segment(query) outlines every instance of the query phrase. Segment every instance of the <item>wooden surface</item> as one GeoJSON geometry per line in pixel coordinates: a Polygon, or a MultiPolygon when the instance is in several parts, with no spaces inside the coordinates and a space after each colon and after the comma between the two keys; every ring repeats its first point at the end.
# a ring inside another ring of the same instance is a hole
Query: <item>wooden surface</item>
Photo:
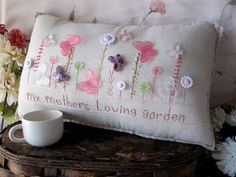
{"type": "MultiPolygon", "coordinates": [[[[202,153],[202,148],[198,146],[171,142],[148,139],[129,134],[112,131],[93,128],[71,123],[65,123],[65,131],[62,139],[56,144],[52,146],[44,148],[39,148],[33,147],[27,144],[17,144],[10,141],[8,137],[8,132],[11,127],[20,122],[18,122],[3,130],[0,145],[0,152],[2,159],[2,166],[15,174],[28,176],[39,175],[44,176],[46,172],[52,176],[69,176],[67,177],[79,176],[144,176],[142,177],[154,176],[158,174],[162,174],[169,177],[172,170],[172,175],[175,176],[177,172],[184,173],[184,168],[186,173],[194,173],[197,161],[202,153]]],[[[22,132],[18,130],[17,135],[21,136],[22,132]]],[[[178,176],[190,176],[185,174],[181,174],[178,176]]]]}

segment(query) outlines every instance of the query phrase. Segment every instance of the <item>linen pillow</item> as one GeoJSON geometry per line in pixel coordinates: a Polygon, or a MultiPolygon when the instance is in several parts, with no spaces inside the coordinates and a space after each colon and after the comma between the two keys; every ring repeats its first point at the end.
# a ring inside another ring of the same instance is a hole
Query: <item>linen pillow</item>
{"type": "MultiPolygon", "coordinates": [[[[236,98],[236,70],[234,69],[236,66],[235,57],[236,29],[236,24],[235,20],[236,16],[236,6],[227,5],[231,0],[180,0],[176,1],[170,0],[161,1],[161,0],[154,0],[153,8],[159,12],[149,14],[145,21],[145,24],[157,24],[184,23],[194,21],[210,21],[219,23],[221,18],[221,22],[224,26],[224,37],[221,42],[219,49],[218,57],[216,59],[216,73],[214,79],[211,95],[211,106],[216,106],[230,101],[231,100],[236,98]]],[[[34,21],[35,12],[43,12],[58,16],[65,18],[68,18],[73,8],[75,21],[86,22],[92,22],[96,16],[96,22],[105,23],[120,25],[125,25],[129,20],[132,23],[139,21],[150,11],[149,7],[152,0],[118,0],[114,1],[106,0],[72,0],[68,1],[64,0],[49,0],[45,1],[37,0],[26,0],[22,1],[14,0],[0,0],[0,5],[1,9],[0,14],[0,22],[6,24],[8,28],[19,28],[30,37],[34,21]]]]}
{"type": "Polygon", "coordinates": [[[214,149],[214,138],[209,119],[209,93],[215,53],[215,47],[218,33],[213,24],[206,22],[181,25],[127,26],[82,23],[78,24],[55,17],[46,15],[39,15],[36,20],[28,52],[24,66],[20,85],[18,113],[21,116],[28,112],[40,109],[57,109],[63,111],[69,120],[86,125],[136,134],[144,137],[174,141],[201,145],[209,149],[214,149]]]}

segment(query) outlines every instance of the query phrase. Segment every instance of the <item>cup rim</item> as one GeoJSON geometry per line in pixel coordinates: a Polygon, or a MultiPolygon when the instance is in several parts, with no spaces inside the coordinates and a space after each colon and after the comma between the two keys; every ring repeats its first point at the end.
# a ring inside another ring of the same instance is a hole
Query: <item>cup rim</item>
{"type": "Polygon", "coordinates": [[[29,112],[22,116],[22,120],[29,122],[36,122],[34,123],[39,122],[37,123],[42,122],[49,122],[55,120],[56,120],[63,117],[63,113],[61,111],[57,110],[39,110],[35,111],[29,112]],[[48,112],[53,112],[58,115],[55,116],[51,118],[53,119],[44,120],[40,120],[28,119],[34,117],[34,114],[42,113],[46,114],[44,113],[50,113],[48,112]]]}

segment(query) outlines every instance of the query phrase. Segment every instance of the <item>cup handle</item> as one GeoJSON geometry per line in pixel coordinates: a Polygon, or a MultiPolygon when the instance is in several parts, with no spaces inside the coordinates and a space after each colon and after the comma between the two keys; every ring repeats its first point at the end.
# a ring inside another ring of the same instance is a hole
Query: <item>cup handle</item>
{"type": "Polygon", "coordinates": [[[10,129],[9,134],[8,134],[11,141],[15,143],[22,143],[26,142],[24,138],[19,138],[15,137],[15,132],[20,129],[22,129],[22,124],[18,124],[20,125],[16,125],[10,129]]]}

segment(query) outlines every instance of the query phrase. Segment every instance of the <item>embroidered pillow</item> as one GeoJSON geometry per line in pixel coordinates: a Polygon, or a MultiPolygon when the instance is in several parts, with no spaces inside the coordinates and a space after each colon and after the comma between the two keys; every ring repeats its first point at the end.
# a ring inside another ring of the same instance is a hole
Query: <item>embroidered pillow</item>
{"type": "Polygon", "coordinates": [[[120,25],[124,25],[129,21],[132,23],[141,21],[147,14],[149,14],[144,23],[149,25],[154,24],[184,23],[192,21],[210,21],[220,23],[220,18],[224,28],[224,36],[221,42],[218,55],[216,59],[216,71],[213,84],[211,96],[211,106],[216,106],[230,101],[236,98],[235,90],[236,88],[236,71],[234,68],[236,67],[235,56],[236,30],[236,24],[235,20],[236,16],[236,6],[233,6],[233,3],[229,4],[232,0],[209,0],[205,1],[187,0],[175,1],[173,4],[173,0],[120,0],[113,1],[107,0],[101,0],[97,1],[91,0],[72,0],[68,1],[62,0],[50,0],[46,1],[36,0],[26,0],[22,1],[14,0],[1,0],[0,5],[1,9],[0,14],[0,23],[5,23],[8,28],[17,27],[24,31],[24,33],[30,36],[34,21],[35,12],[43,12],[58,16],[65,18],[72,17],[76,20],[82,22],[93,22],[106,23],[120,25]],[[70,16],[72,9],[74,9],[74,13],[70,16]],[[149,13],[151,8],[153,12],[149,13]]]}
{"type": "Polygon", "coordinates": [[[41,109],[57,109],[63,111],[68,119],[77,123],[102,128],[126,132],[150,138],[167,140],[201,145],[210,149],[214,149],[214,140],[209,119],[209,93],[215,53],[215,46],[218,34],[213,24],[206,22],[181,25],[147,26],[119,26],[102,24],[76,23],[66,21],[56,17],[46,15],[42,15],[37,17],[21,79],[18,111],[20,116],[30,111],[41,109]]]}

